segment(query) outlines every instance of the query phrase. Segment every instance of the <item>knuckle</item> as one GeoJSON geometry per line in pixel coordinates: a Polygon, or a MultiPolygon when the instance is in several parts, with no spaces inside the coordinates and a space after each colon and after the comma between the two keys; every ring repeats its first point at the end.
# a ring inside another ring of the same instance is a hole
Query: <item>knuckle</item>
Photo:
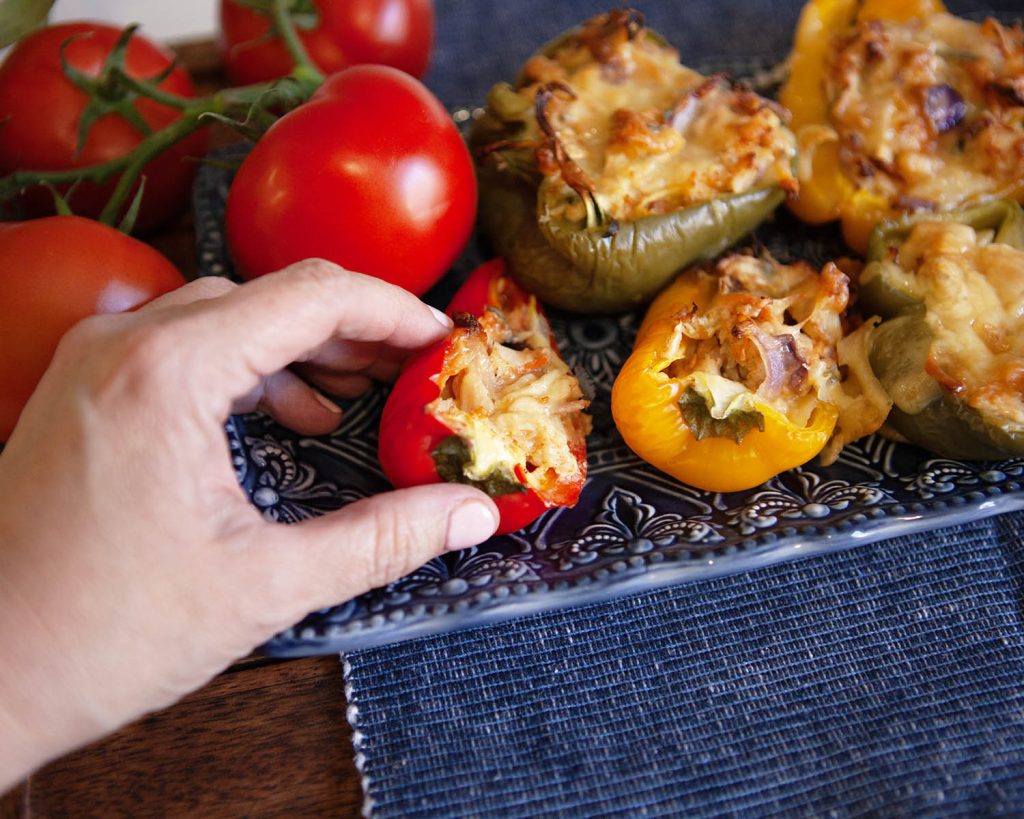
{"type": "Polygon", "coordinates": [[[174,357],[174,353],[180,347],[180,341],[172,326],[162,323],[145,323],[124,334],[122,341],[123,365],[130,370],[135,370],[133,374],[141,379],[147,379],[155,372],[161,370],[163,364],[174,357]]]}
{"type": "Polygon", "coordinates": [[[108,315],[94,315],[86,318],[73,325],[63,336],[57,349],[62,349],[65,353],[78,350],[91,345],[108,336],[112,324],[116,323],[116,317],[108,315]]]}
{"type": "Polygon", "coordinates": [[[369,554],[366,576],[367,583],[373,588],[385,585],[399,578],[415,567],[413,557],[416,551],[415,544],[425,536],[407,517],[387,513],[383,510],[376,509],[372,514],[369,535],[372,545],[369,554]]]}
{"type": "Polygon", "coordinates": [[[69,329],[59,341],[52,360],[52,366],[63,368],[78,366],[82,359],[95,354],[95,350],[109,341],[116,333],[123,321],[123,317],[114,315],[94,315],[80,321],[69,329]]]}
{"type": "Polygon", "coordinates": [[[220,297],[238,288],[236,284],[223,276],[203,276],[183,286],[180,292],[187,293],[192,300],[197,301],[220,297]]]}
{"type": "Polygon", "coordinates": [[[96,369],[95,393],[99,396],[107,396],[116,402],[129,398],[134,401],[161,400],[170,392],[179,392],[181,374],[174,371],[175,354],[180,342],[172,325],[150,321],[137,324],[116,334],[110,344],[109,353],[96,369]]]}
{"type": "Polygon", "coordinates": [[[386,288],[401,294],[402,290],[380,279],[347,269],[327,260],[316,258],[309,258],[293,265],[288,269],[301,285],[315,292],[316,296],[356,307],[360,307],[364,298],[373,297],[375,291],[386,288]]]}
{"type": "Polygon", "coordinates": [[[297,278],[311,288],[324,289],[328,288],[333,290],[343,286],[346,279],[350,278],[352,274],[343,268],[327,260],[316,258],[309,258],[296,263],[288,269],[293,277],[297,278]]]}

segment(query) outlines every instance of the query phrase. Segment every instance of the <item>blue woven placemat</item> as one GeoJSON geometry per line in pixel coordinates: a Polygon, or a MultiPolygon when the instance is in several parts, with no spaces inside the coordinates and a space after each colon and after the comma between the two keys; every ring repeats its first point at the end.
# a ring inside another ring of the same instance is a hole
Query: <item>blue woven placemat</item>
{"type": "Polygon", "coordinates": [[[1024,628],[1021,605],[1024,582],[1024,514],[1015,514],[743,575],[573,610],[346,655],[347,693],[368,806],[376,816],[444,816],[753,815],[771,813],[830,815],[1024,814],[1024,628]]]}

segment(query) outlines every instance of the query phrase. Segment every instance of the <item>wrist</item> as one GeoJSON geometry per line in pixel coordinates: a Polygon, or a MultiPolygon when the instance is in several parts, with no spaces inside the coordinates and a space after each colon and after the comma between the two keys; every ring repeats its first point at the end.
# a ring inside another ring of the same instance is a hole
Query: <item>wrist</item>
{"type": "Polygon", "coordinates": [[[2,603],[0,607],[0,642],[5,648],[4,666],[0,678],[0,737],[4,738],[0,745],[0,793],[6,792],[58,752],[48,750],[45,740],[47,732],[45,716],[41,711],[45,694],[37,690],[35,698],[31,694],[38,671],[34,670],[26,675],[26,669],[31,663],[26,654],[19,631],[17,605],[0,581],[2,603]]]}
{"type": "Polygon", "coordinates": [[[38,745],[37,738],[27,731],[22,723],[11,714],[4,694],[0,691],[0,736],[4,737],[4,741],[0,744],[0,794],[1,796],[27,777],[47,760],[47,756],[38,745]]]}

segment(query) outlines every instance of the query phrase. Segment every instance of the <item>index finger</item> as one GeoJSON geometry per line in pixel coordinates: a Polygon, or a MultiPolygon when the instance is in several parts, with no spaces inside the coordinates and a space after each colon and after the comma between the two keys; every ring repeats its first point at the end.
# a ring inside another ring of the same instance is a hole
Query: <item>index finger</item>
{"type": "Polygon", "coordinates": [[[263,378],[307,357],[331,338],[376,343],[399,350],[416,350],[440,339],[450,331],[451,321],[407,291],[375,278],[350,271],[318,258],[297,263],[281,271],[254,280],[219,297],[204,299],[174,310],[182,349],[196,353],[189,362],[192,381],[220,397],[219,404],[249,392],[263,378]]]}

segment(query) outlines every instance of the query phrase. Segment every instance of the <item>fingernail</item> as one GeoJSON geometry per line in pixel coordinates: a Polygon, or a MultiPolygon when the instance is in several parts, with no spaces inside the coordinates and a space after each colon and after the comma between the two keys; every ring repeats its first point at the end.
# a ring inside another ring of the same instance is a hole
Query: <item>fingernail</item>
{"type": "Polygon", "coordinates": [[[492,509],[488,506],[477,501],[466,501],[454,509],[449,516],[446,546],[448,550],[458,550],[474,546],[482,542],[492,535],[496,529],[498,522],[492,509]]]}
{"type": "Polygon", "coordinates": [[[340,407],[317,390],[313,390],[313,394],[316,399],[321,405],[334,414],[341,415],[342,411],[340,407]]]}
{"type": "Polygon", "coordinates": [[[453,326],[452,320],[443,312],[433,307],[428,305],[429,308],[438,321],[446,330],[450,330],[453,326]]]}

